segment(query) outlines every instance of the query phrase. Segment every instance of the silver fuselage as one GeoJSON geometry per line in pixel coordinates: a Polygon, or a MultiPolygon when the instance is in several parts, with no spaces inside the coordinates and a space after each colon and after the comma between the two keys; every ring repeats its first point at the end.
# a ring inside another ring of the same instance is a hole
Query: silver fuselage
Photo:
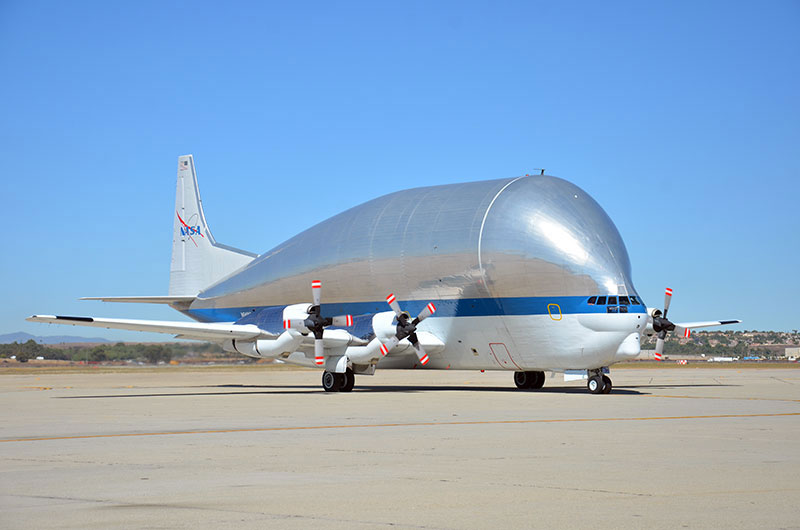
{"type": "MultiPolygon", "coordinates": [[[[279,308],[308,301],[311,280],[322,280],[324,287],[322,313],[364,315],[386,311],[385,295],[393,291],[404,309],[414,314],[432,300],[439,311],[420,326],[440,338],[447,347],[431,358],[428,368],[529,369],[594,369],[638,354],[638,339],[647,322],[645,305],[629,305],[627,313],[606,313],[606,307],[589,305],[586,300],[593,295],[635,295],[629,258],[619,232],[602,208],[580,188],[560,178],[535,176],[417,188],[393,193],[356,206],[316,225],[263,254],[238,271],[204,290],[185,313],[199,321],[236,321],[267,308],[279,308]]],[[[412,367],[417,359],[412,355],[397,355],[382,360],[379,367],[412,367]]],[[[279,327],[279,317],[259,325],[279,327]]]]}

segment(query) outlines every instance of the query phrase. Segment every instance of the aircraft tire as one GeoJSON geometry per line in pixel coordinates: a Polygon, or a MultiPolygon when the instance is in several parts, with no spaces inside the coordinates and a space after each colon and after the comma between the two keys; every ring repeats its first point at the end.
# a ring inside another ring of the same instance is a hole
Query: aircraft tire
{"type": "Polygon", "coordinates": [[[324,371],[322,377],[322,383],[323,389],[327,392],[338,392],[343,382],[343,378],[340,374],[336,374],[328,371],[324,371]]]}
{"type": "Polygon", "coordinates": [[[531,372],[514,371],[514,382],[518,389],[529,389],[533,383],[535,378],[531,377],[531,372]]]}
{"type": "Polygon", "coordinates": [[[608,376],[604,375],[602,377],[604,384],[603,390],[602,392],[603,394],[607,394],[611,393],[613,387],[611,379],[608,376]]]}
{"type": "Polygon", "coordinates": [[[598,376],[594,376],[589,378],[587,382],[587,387],[590,393],[595,394],[599,394],[603,393],[605,385],[602,377],[598,376]]]}
{"type": "Polygon", "coordinates": [[[336,374],[344,376],[344,381],[340,388],[340,392],[350,392],[354,388],[355,380],[355,374],[351,368],[347,368],[346,372],[343,374],[336,374]]]}
{"type": "Polygon", "coordinates": [[[532,376],[533,381],[530,388],[535,389],[540,389],[544,386],[546,376],[544,372],[540,371],[534,372],[529,372],[532,376]]]}

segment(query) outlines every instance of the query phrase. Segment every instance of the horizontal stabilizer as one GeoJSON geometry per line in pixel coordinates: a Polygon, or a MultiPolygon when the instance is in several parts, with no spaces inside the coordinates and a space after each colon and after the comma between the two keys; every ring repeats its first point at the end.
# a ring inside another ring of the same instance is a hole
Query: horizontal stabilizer
{"type": "Polygon", "coordinates": [[[34,315],[26,319],[27,321],[103,328],[162,333],[178,335],[182,338],[201,340],[221,341],[226,339],[249,340],[275,338],[274,334],[267,332],[252,324],[243,325],[230,323],[207,323],[120,319],[85,317],[45,315],[34,315]]]}
{"type": "Polygon", "coordinates": [[[83,297],[79,300],[90,300],[107,302],[130,303],[168,304],[177,307],[181,309],[186,308],[196,299],[192,296],[114,296],[110,297],[83,297]]]}

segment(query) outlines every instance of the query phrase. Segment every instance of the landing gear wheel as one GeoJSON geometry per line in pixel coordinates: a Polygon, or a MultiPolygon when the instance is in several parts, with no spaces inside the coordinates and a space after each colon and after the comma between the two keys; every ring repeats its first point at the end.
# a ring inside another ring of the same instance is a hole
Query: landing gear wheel
{"type": "Polygon", "coordinates": [[[515,371],[514,374],[514,382],[518,389],[529,389],[534,382],[530,372],[515,371]]]}
{"type": "Polygon", "coordinates": [[[541,389],[545,381],[545,376],[544,372],[536,371],[516,371],[514,374],[514,381],[516,386],[520,389],[541,389]]]}
{"type": "Polygon", "coordinates": [[[611,393],[612,387],[612,382],[611,380],[608,376],[604,375],[602,377],[604,384],[604,386],[602,392],[603,394],[607,394],[611,393]]]}
{"type": "Polygon", "coordinates": [[[605,387],[604,379],[601,376],[597,375],[588,379],[587,386],[588,390],[593,394],[602,394],[605,387]]]}
{"type": "Polygon", "coordinates": [[[353,370],[348,367],[344,374],[336,374],[344,376],[344,381],[340,388],[340,392],[350,392],[354,388],[355,378],[353,370]]]}
{"type": "Polygon", "coordinates": [[[328,371],[324,371],[322,377],[322,383],[323,389],[327,392],[335,392],[339,391],[342,385],[343,381],[343,374],[336,374],[328,371]]]}

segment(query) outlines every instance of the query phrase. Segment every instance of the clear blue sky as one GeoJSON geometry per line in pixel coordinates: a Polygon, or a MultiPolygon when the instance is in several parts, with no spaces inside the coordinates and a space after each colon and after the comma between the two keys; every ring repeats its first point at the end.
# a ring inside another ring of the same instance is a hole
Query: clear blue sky
{"type": "Polygon", "coordinates": [[[166,294],[168,281],[176,159],[180,154],[194,153],[208,220],[218,241],[260,253],[339,210],[405,187],[516,176],[541,167],[582,187],[604,207],[621,231],[632,260],[635,284],[648,305],[661,305],[665,285],[676,291],[670,315],[677,321],[741,317],[741,329],[800,329],[800,239],[797,209],[800,192],[800,7],[798,1],[736,2],[448,2],[352,3],[36,2],[0,1],[0,180],[3,199],[0,218],[7,232],[1,257],[0,333],[22,330],[43,335],[70,333],[133,340],[165,336],[24,323],[33,312],[183,320],[169,308],[76,301],[79,296],[166,294]]]}

